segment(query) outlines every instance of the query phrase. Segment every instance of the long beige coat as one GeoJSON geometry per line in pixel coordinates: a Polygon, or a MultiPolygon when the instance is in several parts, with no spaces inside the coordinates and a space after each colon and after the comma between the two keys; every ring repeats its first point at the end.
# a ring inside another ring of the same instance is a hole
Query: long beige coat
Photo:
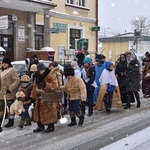
{"type": "Polygon", "coordinates": [[[7,100],[11,99],[15,99],[15,96],[16,92],[18,89],[20,81],[19,77],[17,73],[13,67],[6,68],[3,72],[1,68],[0,73],[0,80],[1,78],[0,83],[0,100],[3,100],[3,97],[7,89],[8,89],[12,92],[9,94],[7,94],[6,98],[7,100]]]}

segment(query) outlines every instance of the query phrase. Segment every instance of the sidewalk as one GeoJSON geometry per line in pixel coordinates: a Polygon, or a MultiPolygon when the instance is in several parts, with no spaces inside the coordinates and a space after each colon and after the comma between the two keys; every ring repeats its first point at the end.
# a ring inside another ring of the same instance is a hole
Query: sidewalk
{"type": "Polygon", "coordinates": [[[140,131],[129,136],[127,134],[127,137],[120,140],[104,147],[99,150],[149,150],[150,148],[150,137],[149,139],[150,135],[149,137],[150,133],[150,127],[146,128],[140,131]]]}

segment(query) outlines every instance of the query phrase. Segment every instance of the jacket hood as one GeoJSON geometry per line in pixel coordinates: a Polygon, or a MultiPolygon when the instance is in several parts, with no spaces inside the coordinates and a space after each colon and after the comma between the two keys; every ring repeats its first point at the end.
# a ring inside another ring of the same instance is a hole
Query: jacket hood
{"type": "Polygon", "coordinates": [[[109,67],[114,63],[110,62],[105,62],[105,69],[108,70],[109,70],[109,67]]]}

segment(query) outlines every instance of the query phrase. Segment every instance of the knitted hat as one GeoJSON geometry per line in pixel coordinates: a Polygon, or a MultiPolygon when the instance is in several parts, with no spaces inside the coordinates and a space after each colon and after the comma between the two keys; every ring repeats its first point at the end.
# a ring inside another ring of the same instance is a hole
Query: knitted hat
{"type": "Polygon", "coordinates": [[[24,92],[22,91],[16,93],[16,98],[20,98],[18,97],[24,98],[25,96],[24,92]]]}
{"type": "Polygon", "coordinates": [[[6,64],[11,65],[11,62],[9,58],[5,57],[4,57],[2,61],[2,65],[4,63],[8,63],[6,64]]]}
{"type": "Polygon", "coordinates": [[[30,68],[31,73],[32,72],[35,71],[36,73],[37,69],[37,65],[36,64],[32,64],[30,68]]]}
{"type": "Polygon", "coordinates": [[[87,57],[82,61],[85,63],[90,64],[91,62],[91,58],[87,57]]]}
{"type": "Polygon", "coordinates": [[[72,68],[66,68],[64,71],[65,76],[74,76],[75,72],[74,74],[74,69],[72,68]]]}
{"type": "Polygon", "coordinates": [[[19,81],[24,82],[30,82],[31,79],[30,78],[28,75],[23,75],[22,77],[21,75],[21,80],[19,81]]]}
{"type": "Polygon", "coordinates": [[[39,71],[43,69],[47,69],[47,68],[43,63],[39,63],[37,66],[37,71],[39,71]]]}

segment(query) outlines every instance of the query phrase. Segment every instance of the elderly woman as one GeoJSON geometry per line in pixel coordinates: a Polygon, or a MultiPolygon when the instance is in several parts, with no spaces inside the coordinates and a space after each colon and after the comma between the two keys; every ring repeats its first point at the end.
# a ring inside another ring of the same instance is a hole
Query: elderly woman
{"type": "Polygon", "coordinates": [[[52,89],[56,89],[56,84],[54,81],[54,80],[50,74],[50,70],[42,63],[39,63],[37,66],[37,72],[35,76],[34,84],[33,85],[33,89],[31,94],[31,98],[35,99],[36,101],[36,103],[34,113],[34,121],[37,122],[38,128],[32,131],[34,132],[38,132],[42,131],[49,132],[53,132],[54,130],[54,122],[55,124],[58,120],[57,119],[57,107],[55,103],[46,103],[44,99],[42,98],[42,94],[50,92],[52,89]],[[45,129],[45,125],[49,126],[45,129]]]}
{"type": "Polygon", "coordinates": [[[128,97],[126,105],[124,108],[125,109],[130,109],[131,105],[130,106],[131,98],[131,93],[133,92],[137,101],[137,107],[140,107],[141,102],[140,101],[140,97],[138,92],[140,88],[140,76],[139,63],[134,53],[130,51],[128,51],[125,53],[127,61],[127,65],[126,74],[128,82],[126,87],[127,97],[128,97]]]}

